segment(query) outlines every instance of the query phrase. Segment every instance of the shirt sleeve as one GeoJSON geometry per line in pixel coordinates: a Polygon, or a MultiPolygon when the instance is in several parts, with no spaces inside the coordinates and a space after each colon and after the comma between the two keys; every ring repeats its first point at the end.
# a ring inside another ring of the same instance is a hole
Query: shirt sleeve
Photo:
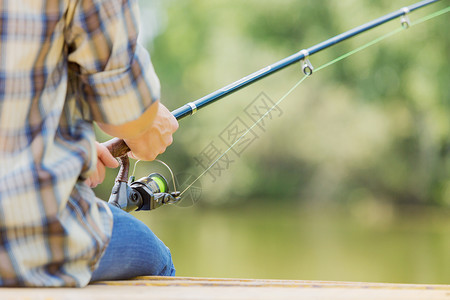
{"type": "Polygon", "coordinates": [[[137,0],[81,0],[76,2],[71,13],[72,17],[67,30],[66,41],[68,48],[68,56],[69,68],[76,71],[79,83],[78,93],[83,100],[87,102],[92,120],[108,124],[119,125],[136,119],[154,102],[160,98],[160,84],[153,67],[147,50],[137,42],[139,30],[139,11],[137,0]]]}

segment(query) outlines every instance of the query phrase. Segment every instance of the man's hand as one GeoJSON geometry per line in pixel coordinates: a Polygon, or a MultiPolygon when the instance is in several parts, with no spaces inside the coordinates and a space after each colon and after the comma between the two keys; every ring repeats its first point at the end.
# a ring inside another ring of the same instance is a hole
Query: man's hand
{"type": "Polygon", "coordinates": [[[105,177],[105,167],[114,168],[118,167],[119,163],[111,154],[105,146],[97,142],[96,143],[96,147],[98,159],[97,162],[97,167],[95,171],[90,175],[88,179],[85,180],[85,183],[92,188],[96,187],[98,184],[102,183],[105,177]]]}
{"type": "Polygon", "coordinates": [[[154,160],[159,154],[163,153],[173,140],[172,135],[178,128],[178,123],[176,119],[164,105],[159,102],[158,105],[158,110],[152,124],[143,133],[138,136],[130,138],[125,138],[124,140],[131,150],[130,156],[134,158],[149,161],[154,160]]]}

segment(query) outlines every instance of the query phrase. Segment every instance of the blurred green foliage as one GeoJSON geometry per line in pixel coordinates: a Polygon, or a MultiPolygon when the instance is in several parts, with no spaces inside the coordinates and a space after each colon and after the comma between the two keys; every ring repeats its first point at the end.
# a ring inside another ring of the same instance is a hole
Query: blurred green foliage
{"type": "MultiPolygon", "coordinates": [[[[154,212],[135,214],[149,225],[172,250],[179,276],[243,277],[436,283],[448,283],[449,267],[448,219],[450,202],[450,92],[448,14],[413,27],[318,72],[303,82],[280,106],[283,114],[266,121],[264,129],[256,128],[257,139],[238,157],[232,150],[229,154],[233,161],[215,180],[208,173],[201,178],[201,198],[195,207],[183,209],[169,206],[154,212]],[[421,204],[412,211],[399,204],[421,204]]],[[[199,0],[141,0],[143,29],[154,25],[158,33],[146,42],[162,85],[162,100],[171,110],[192,101],[283,58],[416,1],[294,0],[273,1],[199,0]]],[[[171,166],[176,174],[187,173],[198,177],[204,170],[197,161],[200,154],[213,142],[223,151],[226,147],[220,137],[229,124],[238,117],[249,123],[244,111],[262,92],[276,102],[302,77],[300,65],[292,66],[258,82],[181,121],[172,146],[160,157],[171,166]]],[[[317,67],[400,26],[399,19],[312,56],[309,60],[317,67]]],[[[106,182],[95,190],[101,198],[108,199],[116,169],[108,172],[106,182]]],[[[411,22],[445,7],[442,1],[410,14],[411,22]]],[[[151,172],[167,172],[156,163],[139,163],[136,176],[144,176],[151,172]]]]}
{"type": "MultiPolygon", "coordinates": [[[[280,105],[284,115],[269,121],[264,131],[257,132],[259,138],[214,181],[207,175],[201,179],[203,190],[202,201],[218,204],[246,199],[270,200],[275,197],[289,201],[362,201],[375,199],[388,202],[450,205],[450,81],[449,62],[450,37],[446,31],[449,16],[445,15],[416,26],[329,67],[309,78],[280,105]]],[[[170,109],[174,109],[287,56],[405,5],[404,1],[320,1],[233,1],[140,1],[143,8],[156,8],[161,32],[146,43],[162,84],[162,100],[170,109]]],[[[204,170],[194,159],[212,142],[220,143],[219,136],[232,120],[243,114],[244,110],[262,91],[276,102],[301,76],[298,66],[293,66],[259,82],[203,110],[195,116],[182,121],[174,143],[162,157],[175,171],[198,175],[204,170]]],[[[319,66],[399,26],[399,21],[394,21],[311,57],[312,64],[319,66]]],[[[410,14],[412,21],[444,7],[442,2],[410,14]]],[[[143,26],[149,26],[144,14],[143,26]]]]}
{"type": "MultiPolygon", "coordinates": [[[[213,202],[222,202],[240,198],[271,198],[275,196],[296,201],[347,201],[375,199],[409,203],[450,205],[450,97],[449,86],[450,78],[448,53],[450,38],[444,29],[449,23],[446,15],[414,27],[326,69],[308,79],[281,105],[284,115],[268,124],[267,130],[214,184],[209,176],[203,177],[204,199],[213,202]]],[[[405,5],[402,1],[376,1],[286,1],[165,1],[161,8],[167,19],[166,28],[149,44],[154,64],[163,85],[162,100],[172,109],[206,94],[284,57],[405,5]]],[[[301,76],[298,67],[291,67],[289,71],[283,71],[203,111],[188,121],[183,120],[174,145],[165,156],[176,170],[187,170],[194,174],[200,174],[202,169],[195,165],[195,157],[229,125],[262,90],[275,101],[301,76]]],[[[367,42],[400,25],[396,21],[311,57],[312,64],[320,65],[367,42]]],[[[439,3],[411,15],[412,21],[444,6],[439,3]]]]}

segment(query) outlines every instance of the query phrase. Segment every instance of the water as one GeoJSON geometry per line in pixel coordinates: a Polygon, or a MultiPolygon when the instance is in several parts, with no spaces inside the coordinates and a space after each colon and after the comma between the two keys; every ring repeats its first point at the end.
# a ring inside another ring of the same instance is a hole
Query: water
{"type": "Polygon", "coordinates": [[[364,203],[350,206],[314,205],[259,205],[256,200],[242,207],[204,207],[196,206],[189,208],[164,207],[152,212],[143,212],[134,214],[143,221],[171,248],[178,276],[251,278],[388,282],[405,283],[450,283],[450,210],[419,207],[395,207],[385,204],[364,203]]]}

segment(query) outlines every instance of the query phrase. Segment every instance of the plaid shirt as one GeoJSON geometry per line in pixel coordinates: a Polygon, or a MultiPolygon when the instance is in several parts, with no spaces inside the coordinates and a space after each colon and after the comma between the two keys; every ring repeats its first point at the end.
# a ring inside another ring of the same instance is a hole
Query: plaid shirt
{"type": "Polygon", "coordinates": [[[159,97],[159,82],[155,74],[147,52],[136,42],[138,33],[138,13],[137,0],[0,0],[0,251],[0,286],[85,286],[89,282],[91,274],[109,241],[112,229],[112,214],[105,202],[99,200],[83,181],[96,166],[95,142],[92,121],[118,125],[136,119],[159,97]]]}

